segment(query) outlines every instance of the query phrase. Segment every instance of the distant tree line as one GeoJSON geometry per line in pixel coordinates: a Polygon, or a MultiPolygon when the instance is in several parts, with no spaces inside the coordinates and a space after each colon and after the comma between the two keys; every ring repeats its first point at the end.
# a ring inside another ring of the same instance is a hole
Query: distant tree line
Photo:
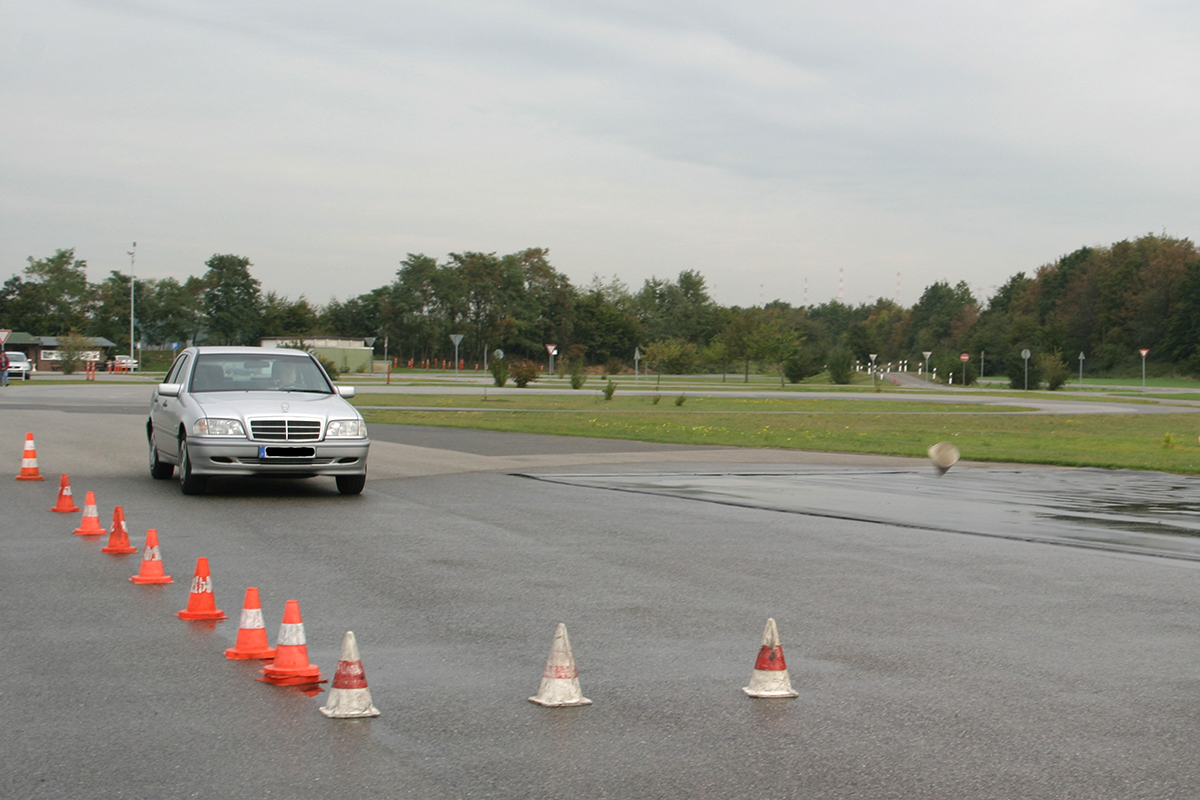
{"type": "MultiPolygon", "coordinates": [[[[1017,273],[983,306],[964,283],[932,283],[910,309],[886,298],[853,307],[837,302],[799,308],[781,300],[750,308],[720,306],[710,297],[702,274],[685,269],[674,280],[650,278],[635,292],[615,277],[576,287],[550,264],[548,249],[532,248],[508,255],[477,252],[452,253],[441,261],[422,254],[408,254],[390,283],[358,296],[321,305],[262,290],[246,257],[217,254],[206,262],[207,271],[186,281],[139,279],[136,283],[136,336],[150,346],[168,343],[247,344],[265,336],[377,337],[380,353],[386,336],[392,356],[419,361],[453,354],[450,334],[463,334],[460,355],[471,362],[498,348],[518,357],[545,360],[545,344],[557,344],[563,359],[616,368],[631,365],[638,349],[644,367],[667,373],[706,371],[744,375],[759,369],[793,382],[827,368],[839,373],[876,355],[878,363],[923,362],[922,352],[931,351],[930,367],[973,380],[982,360],[989,375],[1024,373],[1023,349],[1034,351],[1034,381],[1072,373],[1081,352],[1091,373],[1136,370],[1144,347],[1157,368],[1200,375],[1200,256],[1191,240],[1148,235],[1106,247],[1083,247],[1029,274],[1017,273]],[[971,355],[965,368],[958,354],[971,355]]],[[[45,335],[99,335],[128,347],[130,277],[116,270],[97,285],[87,280],[86,265],[70,248],[43,259],[30,258],[22,273],[6,281],[0,294],[0,326],[45,335]]]]}

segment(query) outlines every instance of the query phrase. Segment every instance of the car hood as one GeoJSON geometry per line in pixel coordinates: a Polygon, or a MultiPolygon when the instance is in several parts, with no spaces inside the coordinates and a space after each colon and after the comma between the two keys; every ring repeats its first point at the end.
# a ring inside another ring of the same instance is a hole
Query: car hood
{"type": "Polygon", "coordinates": [[[267,391],[247,392],[208,392],[192,394],[191,398],[207,417],[236,419],[267,416],[296,416],[321,417],[327,419],[350,419],[362,416],[345,399],[335,394],[320,394],[304,392],[267,391]]]}

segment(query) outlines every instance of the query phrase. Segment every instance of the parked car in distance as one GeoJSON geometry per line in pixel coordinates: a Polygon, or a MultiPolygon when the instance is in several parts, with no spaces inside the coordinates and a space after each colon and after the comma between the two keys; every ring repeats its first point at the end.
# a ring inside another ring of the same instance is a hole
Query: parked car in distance
{"type": "Polygon", "coordinates": [[[179,354],[163,381],[152,393],[147,429],[150,473],[157,480],[169,479],[177,470],[183,494],[202,494],[210,476],[293,477],[334,476],[341,494],[360,494],[365,486],[369,441],[363,417],[347,400],[354,395],[354,387],[337,387],[313,355],[296,349],[241,347],[189,347],[179,354]]]}
{"type": "Polygon", "coordinates": [[[9,376],[10,380],[15,379],[19,377],[28,382],[34,369],[31,361],[26,353],[18,351],[5,351],[4,354],[9,360],[9,376]]]}
{"type": "Polygon", "coordinates": [[[108,365],[109,372],[129,372],[136,371],[139,366],[139,361],[128,355],[115,355],[108,365]]]}

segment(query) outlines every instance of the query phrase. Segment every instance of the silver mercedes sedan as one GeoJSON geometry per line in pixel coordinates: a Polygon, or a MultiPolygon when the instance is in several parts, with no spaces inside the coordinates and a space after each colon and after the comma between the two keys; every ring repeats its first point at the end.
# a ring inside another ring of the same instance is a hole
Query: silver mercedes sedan
{"type": "Polygon", "coordinates": [[[147,426],[150,472],[154,479],[168,480],[177,469],[183,494],[203,494],[210,476],[260,476],[293,477],[334,476],[341,494],[360,494],[365,486],[369,441],[363,417],[346,399],[354,395],[354,387],[335,386],[318,361],[309,353],[296,349],[241,347],[194,347],[183,350],[153,394],[147,426]]]}

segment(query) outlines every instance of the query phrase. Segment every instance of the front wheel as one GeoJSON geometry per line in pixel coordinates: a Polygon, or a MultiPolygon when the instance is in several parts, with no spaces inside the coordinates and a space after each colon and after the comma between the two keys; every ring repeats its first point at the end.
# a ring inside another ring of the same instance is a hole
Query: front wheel
{"type": "Polygon", "coordinates": [[[172,477],[174,470],[174,466],[161,460],[153,441],[152,433],[149,438],[149,467],[152,478],[158,480],[166,480],[172,477]]]}
{"type": "Polygon", "coordinates": [[[361,494],[365,486],[366,474],[360,475],[342,475],[336,476],[337,487],[340,494],[347,495],[354,495],[361,494]]]}
{"type": "Polygon", "coordinates": [[[183,494],[188,495],[196,495],[203,494],[206,488],[207,477],[193,474],[191,461],[187,446],[186,436],[181,436],[179,446],[180,459],[178,469],[179,469],[180,487],[183,494]]]}

